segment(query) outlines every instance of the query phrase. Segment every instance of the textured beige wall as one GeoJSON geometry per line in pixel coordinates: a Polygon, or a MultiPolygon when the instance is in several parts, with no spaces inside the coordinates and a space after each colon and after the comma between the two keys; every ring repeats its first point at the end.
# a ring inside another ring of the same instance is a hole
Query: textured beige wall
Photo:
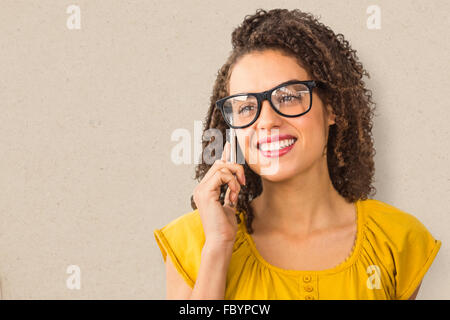
{"type": "Polygon", "coordinates": [[[191,210],[189,198],[196,182],[192,179],[194,165],[175,165],[170,159],[172,131],[186,127],[193,135],[194,121],[202,120],[207,109],[215,75],[231,48],[230,33],[246,14],[253,14],[257,8],[299,8],[321,16],[321,21],[348,39],[371,75],[367,83],[372,90],[378,109],[374,127],[376,150],[376,199],[387,202],[417,216],[443,245],[424,282],[417,298],[450,298],[450,254],[448,250],[450,217],[449,120],[449,36],[449,1],[360,1],[309,0],[297,1],[200,1],[0,0],[0,173],[0,277],[3,299],[120,299],[159,299],[165,297],[165,275],[162,257],[153,237],[152,230],[191,210]],[[81,30],[68,30],[66,9],[71,3],[81,7],[81,30]],[[381,7],[381,30],[368,30],[366,9],[372,3],[381,7]],[[66,285],[68,265],[78,265],[81,270],[81,290],[69,290],[66,285]]]}

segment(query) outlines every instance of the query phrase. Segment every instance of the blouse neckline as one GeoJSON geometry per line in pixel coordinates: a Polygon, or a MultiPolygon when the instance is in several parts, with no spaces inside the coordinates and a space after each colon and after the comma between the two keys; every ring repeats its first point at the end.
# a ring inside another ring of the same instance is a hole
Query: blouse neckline
{"type": "Polygon", "coordinates": [[[292,275],[312,274],[316,275],[331,274],[341,271],[351,266],[359,256],[363,240],[365,229],[365,213],[361,205],[361,200],[359,199],[354,202],[357,224],[356,238],[351,251],[347,258],[332,268],[321,270],[303,270],[285,269],[272,265],[263,258],[257,249],[252,237],[247,232],[245,225],[245,219],[241,211],[241,222],[239,226],[246,239],[252,253],[258,261],[268,268],[280,273],[292,275]]]}

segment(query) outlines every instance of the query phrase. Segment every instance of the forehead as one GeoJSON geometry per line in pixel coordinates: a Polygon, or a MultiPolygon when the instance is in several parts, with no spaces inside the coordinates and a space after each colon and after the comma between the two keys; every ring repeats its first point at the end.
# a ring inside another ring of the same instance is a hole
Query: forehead
{"type": "Polygon", "coordinates": [[[232,69],[229,82],[229,95],[247,92],[259,92],[271,89],[279,84],[293,79],[302,80],[310,80],[307,71],[299,65],[298,61],[294,57],[286,55],[278,51],[272,50],[266,50],[262,52],[252,52],[241,57],[235,64],[232,69]]]}

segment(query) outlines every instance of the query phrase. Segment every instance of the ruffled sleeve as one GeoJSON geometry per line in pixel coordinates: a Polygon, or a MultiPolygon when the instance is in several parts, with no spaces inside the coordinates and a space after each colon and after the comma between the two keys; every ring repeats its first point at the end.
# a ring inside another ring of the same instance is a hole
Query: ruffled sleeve
{"type": "Polygon", "coordinates": [[[377,256],[381,259],[383,264],[390,270],[392,282],[394,287],[393,298],[400,300],[409,299],[419,285],[435,258],[441,246],[441,241],[435,239],[423,224],[414,216],[386,203],[376,200],[370,200],[370,205],[371,211],[368,218],[369,236],[372,232],[374,236],[372,242],[376,248],[377,256]]]}
{"type": "Polygon", "coordinates": [[[409,216],[405,223],[405,231],[404,238],[400,243],[399,249],[394,256],[396,268],[395,278],[396,282],[396,299],[409,299],[419,285],[435,258],[441,246],[441,241],[435,239],[422,223],[413,216],[409,216]]]}
{"type": "Polygon", "coordinates": [[[168,254],[176,269],[190,287],[193,288],[195,283],[200,265],[201,253],[205,240],[203,229],[200,216],[198,210],[194,210],[175,219],[162,228],[154,230],[154,235],[163,257],[165,263],[168,254]]]}

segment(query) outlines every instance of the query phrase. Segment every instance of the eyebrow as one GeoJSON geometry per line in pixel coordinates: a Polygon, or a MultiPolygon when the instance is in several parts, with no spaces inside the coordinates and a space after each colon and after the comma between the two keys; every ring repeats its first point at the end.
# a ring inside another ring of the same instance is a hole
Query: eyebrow
{"type": "MultiPolygon", "coordinates": [[[[279,86],[283,85],[292,81],[307,81],[305,80],[294,79],[296,78],[292,79],[291,79],[283,82],[271,88],[272,89],[279,86]]],[[[235,95],[251,93],[257,93],[255,92],[250,92],[246,91],[248,92],[244,92],[236,93],[229,96],[235,95]]],[[[263,90],[266,91],[267,91],[267,90],[263,90]]],[[[271,89],[267,89],[269,90],[271,89]]]]}

